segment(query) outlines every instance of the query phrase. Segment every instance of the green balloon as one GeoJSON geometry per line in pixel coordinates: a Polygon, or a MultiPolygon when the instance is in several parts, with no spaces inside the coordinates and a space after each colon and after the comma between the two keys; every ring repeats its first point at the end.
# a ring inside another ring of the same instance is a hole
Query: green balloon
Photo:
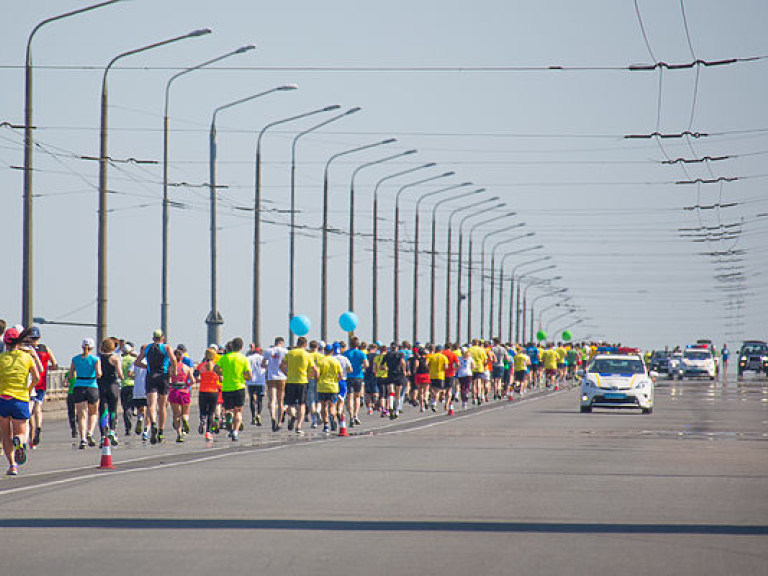
{"type": "Polygon", "coordinates": [[[544,341],[547,339],[547,335],[545,331],[541,330],[540,330],[536,333],[536,337],[538,341],[544,341]]]}
{"type": "Polygon", "coordinates": [[[562,340],[566,341],[570,341],[572,338],[572,334],[570,331],[566,330],[564,330],[562,334],[562,340]]]}

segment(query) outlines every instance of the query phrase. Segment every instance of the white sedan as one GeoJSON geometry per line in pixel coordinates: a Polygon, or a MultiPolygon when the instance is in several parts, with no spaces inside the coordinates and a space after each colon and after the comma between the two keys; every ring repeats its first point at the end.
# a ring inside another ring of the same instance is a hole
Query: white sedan
{"type": "Polygon", "coordinates": [[[655,372],[648,372],[642,358],[633,354],[621,355],[607,354],[598,354],[588,367],[581,385],[581,413],[589,413],[594,408],[638,408],[645,414],[652,414],[654,402],[654,382],[655,372]]]}

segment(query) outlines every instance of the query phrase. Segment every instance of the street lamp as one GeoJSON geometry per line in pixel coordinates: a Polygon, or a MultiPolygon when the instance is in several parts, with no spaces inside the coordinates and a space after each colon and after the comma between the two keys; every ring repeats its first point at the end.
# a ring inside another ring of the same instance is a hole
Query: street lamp
{"type": "Polygon", "coordinates": [[[294,337],[293,333],[290,329],[290,321],[293,317],[295,312],[295,238],[296,228],[295,217],[296,213],[295,206],[296,155],[297,142],[306,135],[315,131],[331,123],[358,112],[363,108],[360,107],[353,107],[344,112],[300,132],[295,136],[292,142],[291,165],[290,200],[290,225],[289,248],[289,313],[288,317],[289,327],[289,345],[293,347],[294,337]]]}
{"type": "Polygon", "coordinates": [[[534,332],[535,306],[537,301],[543,298],[555,296],[563,294],[567,292],[567,288],[561,288],[552,290],[539,295],[532,300],[530,308],[530,332],[532,336],[534,332]]]}
{"type": "MultiPolygon", "coordinates": [[[[516,215],[516,212],[511,211],[485,221],[479,222],[470,228],[469,232],[467,278],[467,340],[471,342],[472,336],[472,282],[473,234],[476,229],[487,224],[516,215]]],[[[481,279],[483,271],[481,266],[481,279]]],[[[483,263],[484,261],[484,251],[483,253],[483,263]]]]}
{"type": "Polygon", "coordinates": [[[207,338],[208,343],[218,343],[220,339],[220,327],[224,322],[217,305],[217,207],[216,184],[216,119],[219,112],[276,92],[296,90],[298,86],[291,84],[276,87],[266,91],[260,92],[215,108],[212,115],[209,137],[210,201],[210,254],[211,262],[210,287],[211,309],[205,321],[208,327],[207,338]]]}
{"type": "Polygon", "coordinates": [[[260,296],[261,233],[261,142],[266,131],[275,126],[294,121],[322,113],[339,109],[340,105],[331,105],[319,109],[271,122],[265,125],[259,133],[256,144],[255,167],[254,216],[254,238],[253,303],[252,332],[252,341],[256,346],[260,346],[261,301],[260,296]]]}
{"type": "Polygon", "coordinates": [[[169,142],[169,113],[170,91],[171,85],[177,78],[233,56],[255,49],[254,45],[247,45],[215,58],[182,70],[170,77],[166,84],[165,92],[163,134],[163,191],[162,214],[162,251],[161,274],[161,318],[160,327],[168,340],[168,314],[169,310],[168,295],[169,242],[169,213],[168,174],[169,142]]]}
{"type": "MultiPolygon", "coordinates": [[[[556,264],[545,266],[522,275],[517,278],[516,303],[514,307],[515,313],[515,340],[519,342],[522,335],[522,341],[525,341],[525,310],[522,310],[523,316],[521,323],[521,294],[520,285],[524,278],[540,273],[540,272],[556,268],[556,264]]],[[[550,260],[552,256],[548,256],[535,260],[520,264],[514,267],[510,279],[510,316],[511,316],[513,305],[513,298],[515,295],[515,273],[518,268],[537,262],[545,260],[550,260]]]]}
{"type": "Polygon", "coordinates": [[[107,150],[108,116],[108,93],[107,84],[108,74],[114,64],[123,58],[186,39],[204,36],[211,33],[211,29],[199,29],[186,34],[148,45],[122,53],[112,58],[103,71],[101,94],[99,177],[99,209],[98,232],[98,268],[97,277],[98,281],[97,298],[97,341],[100,342],[106,336],[107,320],[107,168],[109,159],[107,150]]]}
{"type": "MultiPolygon", "coordinates": [[[[456,302],[457,309],[456,326],[456,342],[459,343],[461,336],[461,303],[464,296],[461,291],[462,277],[463,243],[463,227],[466,221],[479,216],[484,216],[490,211],[507,206],[503,201],[490,207],[485,211],[481,212],[476,210],[476,211],[466,216],[459,221],[459,244],[457,264],[457,286],[456,291],[457,295],[456,302]]],[[[451,220],[453,213],[449,218],[448,239],[450,252],[451,228],[451,220]]],[[[477,209],[477,205],[467,205],[465,209],[473,208],[477,209]]],[[[449,266],[450,264],[450,253],[449,255],[449,266]]],[[[491,199],[498,199],[498,196],[491,199]]],[[[461,211],[457,210],[454,213],[461,211]]]]}
{"type": "MultiPolygon", "coordinates": [[[[489,329],[490,336],[493,337],[494,331],[494,288],[496,264],[496,254],[499,248],[503,246],[517,241],[522,239],[534,237],[536,232],[531,232],[498,241],[491,249],[491,262],[490,267],[491,271],[490,284],[489,329]]],[[[497,333],[499,338],[503,339],[501,323],[503,303],[503,275],[500,268],[498,278],[500,289],[499,293],[498,312],[498,316],[499,320],[497,333]]],[[[519,250],[514,253],[526,252],[531,250],[540,249],[534,246],[519,250]]],[[[484,310],[482,302],[481,298],[481,310],[484,310]]]]}
{"type": "MultiPolygon", "coordinates": [[[[460,184],[454,185],[448,187],[425,193],[418,198],[415,208],[414,249],[413,284],[413,342],[418,341],[418,272],[419,250],[419,231],[420,227],[419,210],[421,203],[429,197],[440,195],[457,189],[472,185],[472,182],[465,182],[460,184]]],[[[434,292],[434,271],[435,259],[434,255],[435,241],[435,222],[433,217],[432,224],[432,292],[434,292]]],[[[432,313],[430,317],[431,327],[432,335],[434,331],[434,318],[432,313]]]]}
{"type": "Polygon", "coordinates": [[[42,27],[50,23],[116,3],[122,0],[110,0],[48,18],[38,23],[32,30],[27,38],[25,66],[25,106],[24,139],[23,205],[22,279],[22,325],[27,326],[32,325],[33,305],[33,199],[32,182],[34,141],[33,140],[33,71],[31,45],[34,36],[42,27]]]}
{"type": "Polygon", "coordinates": [[[399,205],[400,198],[403,192],[408,189],[425,183],[455,175],[453,171],[445,172],[445,173],[410,183],[400,187],[396,195],[395,204],[394,239],[394,269],[393,310],[393,340],[397,343],[399,334],[399,229],[400,220],[399,216],[400,212],[399,205]]]}
{"type": "Polygon", "coordinates": [[[398,154],[365,163],[359,166],[353,171],[350,182],[349,205],[349,231],[348,254],[348,311],[354,311],[354,247],[355,225],[355,180],[358,173],[363,170],[392,160],[417,153],[417,150],[411,149],[398,154]]]}
{"type": "MultiPolygon", "coordinates": [[[[502,324],[503,302],[503,286],[504,280],[503,275],[504,263],[508,257],[529,251],[542,249],[544,245],[539,245],[515,251],[506,253],[501,259],[499,267],[499,300],[498,325],[499,335],[501,336],[503,332],[502,324]]],[[[510,280],[510,291],[508,333],[508,342],[513,342],[512,335],[514,300],[514,275],[516,270],[521,267],[551,259],[551,255],[520,263],[513,268],[510,280]]],[[[496,245],[494,250],[498,248],[506,242],[503,242],[496,245]]],[[[493,258],[496,258],[494,253],[493,258]]]]}
{"type": "MultiPolygon", "coordinates": [[[[434,205],[432,209],[431,220],[431,264],[430,305],[430,342],[435,344],[435,301],[436,279],[436,256],[437,252],[436,241],[436,217],[437,209],[441,206],[459,199],[464,199],[471,195],[475,195],[484,192],[485,188],[479,188],[472,191],[453,196],[434,205]]],[[[450,288],[448,279],[450,275],[450,225],[448,231],[449,238],[448,243],[448,248],[446,252],[447,259],[446,280],[447,287],[446,292],[446,296],[449,300],[450,294],[450,288]]],[[[449,339],[448,330],[448,324],[446,324],[446,335],[445,342],[447,343],[449,339]]],[[[446,302],[446,310],[449,311],[449,302],[446,302]]],[[[467,204],[466,205],[458,210],[462,210],[466,208],[467,204]]]]}
{"type": "Polygon", "coordinates": [[[327,276],[328,254],[328,210],[329,188],[329,171],[331,163],[338,158],[396,142],[397,138],[389,138],[384,140],[346,150],[335,154],[330,157],[326,163],[324,173],[323,188],[322,231],[321,272],[321,337],[323,341],[327,340],[327,276]]]}
{"type": "MultiPolygon", "coordinates": [[[[527,297],[527,292],[531,287],[543,284],[547,284],[560,279],[563,277],[559,275],[551,278],[537,279],[532,279],[523,290],[522,319],[523,340],[525,340],[526,332],[527,297]]],[[[531,333],[529,336],[533,339],[533,330],[531,327],[531,333]]],[[[555,265],[543,268],[554,268],[555,265]]],[[[529,276],[537,271],[525,275],[529,276]]]]}
{"type": "Polygon", "coordinates": [[[373,200],[372,223],[372,247],[373,251],[372,268],[372,338],[375,343],[378,339],[378,194],[381,184],[389,180],[393,179],[428,168],[435,167],[437,163],[431,162],[416,167],[395,173],[381,178],[374,187],[373,200]]]}
{"type": "MultiPolygon", "coordinates": [[[[481,338],[485,333],[485,285],[486,271],[485,262],[486,250],[485,246],[488,239],[492,236],[526,226],[526,223],[522,222],[486,233],[481,242],[480,289],[480,313],[481,317],[480,328],[480,332],[481,338]]],[[[493,293],[495,270],[495,262],[493,256],[496,250],[492,250],[490,282],[490,302],[489,337],[493,338],[493,293]]],[[[519,236],[501,241],[502,245],[520,239],[535,235],[535,233],[531,232],[519,236]]]]}
{"type": "MultiPolygon", "coordinates": [[[[451,285],[452,245],[452,224],[454,216],[464,211],[470,210],[487,203],[498,200],[499,196],[495,196],[476,204],[466,203],[465,205],[454,210],[449,213],[447,229],[446,264],[446,286],[445,309],[445,339],[446,343],[450,341],[450,335],[451,315],[450,317],[451,303],[450,293],[451,285]]],[[[474,191],[476,193],[484,192],[486,188],[480,188],[474,191]]],[[[460,281],[460,261],[459,263],[459,283],[460,281]]]]}
{"type": "Polygon", "coordinates": [[[35,323],[33,324],[46,325],[75,326],[76,327],[97,327],[97,324],[93,323],[74,322],[66,321],[50,321],[43,317],[35,317],[31,320],[35,323]]]}

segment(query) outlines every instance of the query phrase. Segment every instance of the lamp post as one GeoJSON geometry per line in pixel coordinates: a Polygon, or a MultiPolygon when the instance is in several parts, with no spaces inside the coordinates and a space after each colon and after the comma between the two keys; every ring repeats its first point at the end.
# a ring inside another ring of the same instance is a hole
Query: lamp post
{"type": "MultiPolygon", "coordinates": [[[[467,277],[467,340],[471,342],[472,336],[472,283],[473,235],[475,230],[480,227],[515,215],[515,211],[511,211],[493,218],[478,223],[471,227],[469,231],[467,277]]],[[[484,250],[483,253],[483,262],[481,265],[481,280],[482,278],[484,263],[484,250]]]]}
{"type": "MultiPolygon", "coordinates": [[[[543,313],[548,310],[557,307],[564,307],[564,302],[559,302],[548,307],[544,309],[539,312],[539,325],[543,327],[546,326],[547,331],[550,326],[555,322],[559,320],[575,313],[580,310],[578,308],[572,305],[566,307],[566,311],[559,315],[552,318],[545,324],[543,321],[543,313]]],[[[563,301],[567,302],[568,300],[563,301]]]]}
{"type": "Polygon", "coordinates": [[[461,301],[465,296],[461,293],[462,275],[463,245],[463,227],[467,220],[480,216],[485,216],[490,211],[507,206],[503,201],[497,204],[488,208],[487,211],[482,212],[476,211],[466,216],[459,221],[459,245],[457,265],[457,296],[456,341],[459,342],[461,337],[461,301]]]}
{"type": "Polygon", "coordinates": [[[253,303],[252,332],[252,341],[256,346],[260,346],[261,303],[260,294],[261,242],[261,143],[265,133],[271,128],[286,123],[309,117],[314,115],[339,109],[340,105],[331,105],[319,109],[271,122],[265,125],[259,133],[256,144],[255,167],[254,216],[254,238],[253,303]]]}
{"type": "Polygon", "coordinates": [[[387,181],[428,168],[436,166],[436,163],[432,162],[386,176],[380,179],[375,186],[373,196],[372,225],[372,249],[373,253],[372,266],[372,338],[375,343],[378,339],[378,195],[380,186],[387,181]]]}
{"type": "MultiPolygon", "coordinates": [[[[493,337],[494,331],[494,288],[496,264],[496,253],[501,247],[519,240],[535,236],[535,232],[531,232],[498,241],[491,249],[491,262],[490,266],[491,272],[490,284],[489,329],[490,336],[493,337]]],[[[498,280],[500,288],[498,306],[498,328],[496,333],[500,339],[503,339],[503,335],[501,322],[503,305],[503,271],[501,266],[499,270],[498,280]]],[[[541,248],[534,246],[513,252],[517,254],[541,248]]]]}
{"type": "Polygon", "coordinates": [[[341,157],[396,142],[397,138],[389,138],[384,140],[350,149],[334,154],[327,160],[324,171],[323,190],[322,231],[321,274],[321,337],[323,341],[327,340],[327,276],[328,254],[328,211],[329,189],[329,171],[331,163],[336,159],[341,157]]]}
{"type": "MultiPolygon", "coordinates": [[[[472,185],[472,182],[466,182],[455,185],[422,194],[417,201],[415,209],[414,249],[413,284],[413,342],[418,341],[418,272],[419,250],[419,231],[420,227],[419,210],[421,203],[428,198],[446,193],[461,188],[472,185]]],[[[434,259],[435,237],[436,233],[435,228],[435,222],[433,216],[432,225],[432,293],[434,293],[434,267],[435,263],[434,259]]],[[[431,330],[432,336],[434,332],[434,319],[433,314],[430,316],[431,330]]]]}
{"type": "MultiPolygon", "coordinates": [[[[540,272],[556,268],[556,265],[552,264],[529,272],[517,278],[517,282],[515,314],[515,338],[519,343],[522,335],[522,341],[525,341],[525,313],[524,306],[521,311],[521,293],[520,285],[524,278],[540,272]],[[522,322],[521,319],[521,313],[522,311],[522,322]]],[[[516,268],[523,266],[525,264],[520,264],[514,268],[511,277],[510,286],[510,306],[512,306],[512,299],[514,295],[515,274],[516,268]]],[[[546,257],[547,260],[552,257],[546,257]]]]}
{"type": "MultiPolygon", "coordinates": [[[[485,191],[484,187],[479,189],[453,196],[440,203],[435,204],[432,209],[431,220],[431,256],[430,309],[430,342],[435,344],[435,308],[436,274],[436,256],[437,252],[436,241],[436,217],[437,209],[441,206],[459,199],[464,199],[471,195],[475,195],[485,191]]],[[[446,277],[448,278],[450,274],[450,239],[446,254],[447,258],[446,277]]],[[[449,337],[446,324],[446,335],[445,342],[448,343],[449,337]]],[[[450,296],[449,286],[445,293],[450,296]]],[[[446,303],[446,309],[449,310],[449,303],[446,303]]],[[[448,232],[450,238],[450,226],[448,232]]]]}
{"type": "Polygon", "coordinates": [[[399,339],[399,245],[400,213],[399,204],[400,198],[403,192],[408,189],[425,183],[452,176],[454,175],[453,170],[442,174],[430,177],[401,186],[396,194],[395,205],[394,238],[394,252],[393,307],[393,340],[397,342],[399,339]]]}
{"type": "MultiPolygon", "coordinates": [[[[522,315],[522,322],[523,340],[525,340],[526,332],[527,297],[527,292],[531,287],[549,283],[562,278],[561,275],[546,279],[532,279],[524,289],[523,292],[522,315]]],[[[533,338],[533,330],[532,327],[530,337],[533,338]]]]}
{"type": "MultiPolygon", "coordinates": [[[[486,242],[490,237],[526,226],[526,223],[522,222],[500,229],[490,231],[484,235],[481,241],[480,289],[480,332],[481,338],[485,333],[485,288],[486,268],[485,264],[486,258],[486,242]]],[[[489,338],[493,338],[493,303],[495,272],[495,261],[493,257],[494,250],[491,250],[492,254],[490,270],[490,301],[489,338]]],[[[534,235],[534,233],[529,233],[528,235],[524,235],[502,241],[502,243],[507,243],[519,239],[534,235]]]]}
{"type": "Polygon", "coordinates": [[[117,3],[122,0],[110,0],[48,18],[38,23],[32,30],[27,38],[25,66],[24,152],[23,191],[23,229],[22,252],[22,325],[31,326],[33,322],[33,201],[32,181],[34,140],[33,135],[33,70],[31,46],[33,38],[38,31],[47,24],[117,3]]]}
{"type": "MultiPolygon", "coordinates": [[[[497,201],[499,197],[495,196],[476,204],[467,204],[452,211],[449,215],[447,229],[447,238],[446,255],[447,259],[446,270],[445,325],[445,338],[446,342],[450,341],[451,309],[451,300],[450,296],[451,288],[452,245],[452,224],[454,216],[464,211],[474,209],[490,202],[497,201]]],[[[458,277],[460,284],[461,273],[461,250],[460,252],[458,277]]],[[[478,193],[484,192],[486,188],[481,188],[474,191],[478,193]]],[[[459,338],[457,333],[456,343],[458,343],[459,338]]]]}
{"type": "Polygon", "coordinates": [[[186,39],[204,36],[212,32],[208,29],[199,29],[186,34],[154,43],[122,53],[112,58],[103,71],[101,93],[100,140],[99,171],[99,209],[98,230],[97,313],[97,341],[100,342],[106,336],[107,322],[107,180],[108,153],[107,149],[108,139],[108,74],[114,64],[123,58],[186,39]]]}
{"type": "Polygon", "coordinates": [[[218,343],[220,339],[220,327],[224,321],[218,309],[217,290],[217,207],[216,184],[216,156],[217,152],[216,139],[216,121],[218,114],[222,111],[270,94],[280,91],[286,91],[298,89],[296,85],[282,85],[226,104],[218,107],[213,111],[209,134],[210,206],[210,287],[211,309],[205,321],[208,327],[207,335],[208,343],[218,343]]]}
{"type": "Polygon", "coordinates": [[[298,141],[306,135],[315,131],[331,123],[351,115],[360,111],[362,107],[353,107],[344,112],[302,131],[295,136],[292,142],[291,167],[290,198],[290,222],[289,245],[289,310],[288,321],[289,345],[293,346],[294,341],[294,337],[293,333],[290,329],[290,321],[294,315],[295,311],[295,234],[296,230],[295,217],[296,213],[295,208],[296,152],[298,141]]]}
{"type": "Polygon", "coordinates": [[[182,70],[170,77],[166,84],[165,91],[163,133],[163,191],[162,214],[162,247],[161,270],[161,313],[160,328],[168,339],[168,314],[169,310],[168,293],[169,238],[169,213],[168,172],[169,144],[169,114],[170,92],[171,85],[177,78],[233,56],[255,49],[254,45],[246,45],[228,53],[182,70]]]}
{"type": "Polygon", "coordinates": [[[365,163],[357,167],[353,172],[350,181],[349,204],[349,231],[348,254],[348,311],[354,311],[354,282],[355,278],[354,269],[354,248],[355,226],[355,180],[358,173],[363,170],[392,160],[417,153],[417,150],[411,149],[398,154],[365,163]]]}
{"type": "Polygon", "coordinates": [[[533,335],[534,333],[535,306],[536,302],[541,299],[546,297],[550,297],[565,293],[568,290],[565,288],[548,291],[532,299],[530,310],[530,334],[533,335]]]}
{"type": "MultiPolygon", "coordinates": [[[[571,329],[575,326],[582,324],[585,320],[585,318],[579,318],[574,321],[561,327],[557,330],[556,329],[555,333],[560,332],[571,329]]],[[[583,338],[586,339],[588,338],[583,338]]]]}
{"type": "MultiPolygon", "coordinates": [[[[499,268],[499,304],[498,319],[499,335],[501,336],[503,332],[502,324],[503,302],[504,264],[508,257],[529,251],[542,249],[544,245],[539,245],[507,253],[501,258],[499,268]]],[[[513,343],[513,325],[514,295],[515,280],[514,277],[516,270],[521,267],[551,259],[551,255],[538,258],[521,263],[513,267],[510,279],[509,321],[508,324],[508,341],[513,343]]],[[[502,242],[495,247],[496,249],[506,242],[502,242]]]]}

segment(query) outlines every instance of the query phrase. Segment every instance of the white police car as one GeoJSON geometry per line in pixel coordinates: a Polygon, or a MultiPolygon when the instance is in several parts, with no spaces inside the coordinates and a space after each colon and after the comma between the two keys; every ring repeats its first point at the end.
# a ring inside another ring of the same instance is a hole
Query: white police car
{"type": "Polygon", "coordinates": [[[589,413],[594,408],[632,408],[639,409],[645,414],[652,414],[654,402],[654,380],[658,373],[647,371],[645,364],[638,353],[624,352],[620,349],[618,353],[596,355],[587,369],[581,385],[581,413],[589,413]]]}
{"type": "Polygon", "coordinates": [[[715,360],[711,351],[706,345],[694,345],[686,347],[683,352],[683,356],[679,368],[679,378],[707,377],[711,380],[715,379],[717,372],[715,360]]]}
{"type": "Polygon", "coordinates": [[[668,360],[667,374],[669,379],[680,378],[682,374],[681,367],[683,353],[678,351],[671,354],[668,360]]]}

